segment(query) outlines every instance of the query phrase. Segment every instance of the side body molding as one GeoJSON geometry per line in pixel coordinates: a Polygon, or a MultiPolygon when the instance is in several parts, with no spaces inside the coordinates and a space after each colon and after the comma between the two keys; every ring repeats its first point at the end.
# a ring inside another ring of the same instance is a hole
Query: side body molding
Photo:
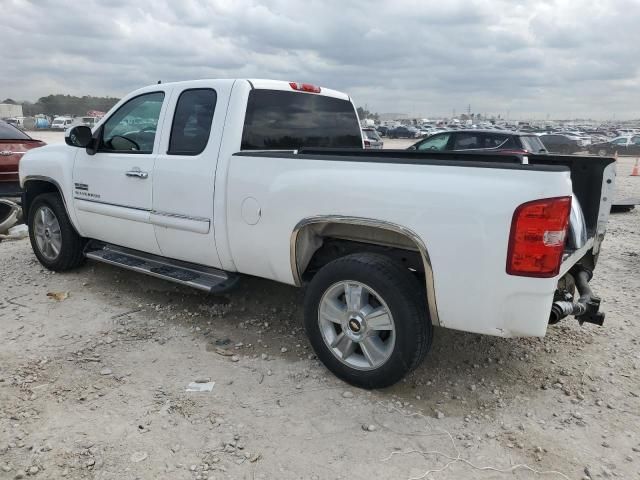
{"type": "Polygon", "coordinates": [[[432,266],[426,246],[420,237],[412,230],[403,226],[387,221],[367,218],[336,215],[312,216],[301,220],[295,227],[291,235],[290,242],[290,260],[293,277],[296,285],[301,286],[302,282],[298,262],[297,253],[299,234],[306,227],[316,224],[345,224],[362,226],[386,230],[394,232],[407,238],[413,243],[420,254],[423,263],[425,275],[427,300],[430,317],[433,325],[442,326],[439,319],[437,308],[435,293],[435,286],[432,266]]]}

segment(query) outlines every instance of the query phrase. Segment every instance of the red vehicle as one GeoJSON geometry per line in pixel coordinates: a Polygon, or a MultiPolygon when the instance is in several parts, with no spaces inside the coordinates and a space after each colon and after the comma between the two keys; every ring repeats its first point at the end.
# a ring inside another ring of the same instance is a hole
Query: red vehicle
{"type": "Polygon", "coordinates": [[[28,135],[12,125],[4,121],[0,120],[0,197],[17,197],[21,195],[21,190],[19,185],[18,168],[20,159],[25,152],[31,149],[46,145],[45,142],[33,139],[28,135]]]}

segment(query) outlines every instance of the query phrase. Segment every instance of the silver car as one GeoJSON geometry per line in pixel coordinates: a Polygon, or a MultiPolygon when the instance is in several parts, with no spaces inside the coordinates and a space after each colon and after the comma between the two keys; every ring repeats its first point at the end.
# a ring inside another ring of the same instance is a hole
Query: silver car
{"type": "Polygon", "coordinates": [[[383,149],[383,142],[377,131],[373,128],[362,128],[362,134],[364,142],[364,149],[383,149]]]}

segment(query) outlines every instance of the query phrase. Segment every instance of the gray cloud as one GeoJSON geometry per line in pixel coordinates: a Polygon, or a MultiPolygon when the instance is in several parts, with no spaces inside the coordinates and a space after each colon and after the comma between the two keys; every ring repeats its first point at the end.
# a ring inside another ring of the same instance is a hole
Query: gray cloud
{"type": "Polygon", "coordinates": [[[32,100],[50,93],[120,95],[160,79],[167,81],[213,77],[262,77],[313,82],[350,93],[358,104],[380,112],[396,111],[433,116],[464,110],[469,103],[475,112],[539,118],[577,116],[637,118],[640,75],[636,51],[640,38],[640,3],[636,0],[446,0],[345,1],[335,0],[274,0],[262,3],[251,0],[84,0],[0,0],[4,28],[0,50],[0,96],[32,100]]]}

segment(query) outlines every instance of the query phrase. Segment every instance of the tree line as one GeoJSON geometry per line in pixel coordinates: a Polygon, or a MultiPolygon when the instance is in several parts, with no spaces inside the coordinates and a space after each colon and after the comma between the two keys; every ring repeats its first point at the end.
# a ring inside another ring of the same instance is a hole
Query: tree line
{"type": "Polygon", "coordinates": [[[86,95],[81,97],[69,95],[57,94],[39,98],[36,102],[30,102],[26,101],[20,102],[15,101],[9,98],[2,101],[1,103],[21,104],[24,116],[31,116],[39,114],[51,115],[86,115],[87,112],[93,110],[106,112],[120,100],[114,97],[99,97],[86,95]]]}

